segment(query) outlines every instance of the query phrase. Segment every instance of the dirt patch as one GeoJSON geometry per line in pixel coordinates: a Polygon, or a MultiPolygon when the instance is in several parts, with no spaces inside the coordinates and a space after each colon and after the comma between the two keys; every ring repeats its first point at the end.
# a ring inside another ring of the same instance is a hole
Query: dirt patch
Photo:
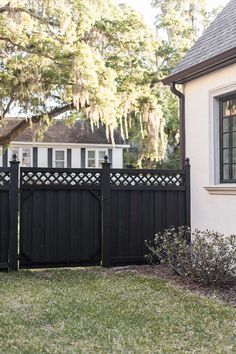
{"type": "Polygon", "coordinates": [[[167,280],[169,282],[177,288],[187,290],[193,293],[210,297],[216,298],[236,308],[236,283],[226,284],[220,287],[203,285],[195,282],[186,278],[183,278],[175,274],[169,267],[162,265],[157,265],[153,266],[147,265],[143,265],[141,266],[129,266],[125,267],[113,268],[113,271],[117,272],[126,270],[127,271],[159,278],[167,280]]]}

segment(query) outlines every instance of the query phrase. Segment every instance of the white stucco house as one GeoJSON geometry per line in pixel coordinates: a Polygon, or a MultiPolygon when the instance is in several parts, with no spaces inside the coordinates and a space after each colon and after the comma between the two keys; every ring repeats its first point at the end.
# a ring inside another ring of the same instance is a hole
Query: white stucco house
{"type": "MultiPolygon", "coordinates": [[[[20,133],[7,149],[4,149],[0,155],[0,166],[8,166],[13,154],[17,154],[18,159],[21,167],[41,167],[70,168],[99,168],[104,160],[104,156],[107,155],[111,163],[111,167],[116,168],[123,168],[123,150],[129,146],[124,143],[118,130],[114,134],[115,145],[108,141],[104,127],[95,127],[93,132],[88,122],[79,120],[75,122],[73,126],[69,128],[63,121],[59,120],[49,128],[43,136],[43,140],[39,141],[37,137],[37,130],[29,128],[20,133]]],[[[6,126],[0,129],[0,135],[4,136],[20,121],[16,119],[8,119],[6,126]]]]}
{"type": "Polygon", "coordinates": [[[236,234],[236,0],[231,0],[205,32],[170,75],[162,81],[170,86],[172,91],[180,98],[181,144],[181,160],[183,165],[185,157],[190,158],[191,170],[191,223],[193,228],[216,230],[225,234],[236,234]]]}

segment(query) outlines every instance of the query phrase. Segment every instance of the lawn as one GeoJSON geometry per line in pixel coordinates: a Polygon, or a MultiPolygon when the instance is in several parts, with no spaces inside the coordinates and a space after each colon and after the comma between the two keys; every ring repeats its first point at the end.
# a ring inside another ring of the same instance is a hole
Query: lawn
{"type": "Polygon", "coordinates": [[[0,353],[179,353],[236,353],[236,309],[222,304],[216,300],[206,298],[190,294],[174,288],[162,280],[125,271],[105,270],[98,268],[78,268],[80,269],[23,271],[14,274],[0,273],[0,353]]]}

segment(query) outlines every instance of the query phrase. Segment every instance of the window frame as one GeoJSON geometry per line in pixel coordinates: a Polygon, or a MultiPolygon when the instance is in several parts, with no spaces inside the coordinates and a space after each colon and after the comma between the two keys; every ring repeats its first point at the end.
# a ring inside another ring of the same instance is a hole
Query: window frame
{"type": "MultiPolygon", "coordinates": [[[[232,146],[231,141],[232,138],[231,135],[234,131],[233,130],[229,128],[229,135],[230,133],[229,142],[229,148],[227,148],[231,151],[229,155],[229,161],[228,165],[230,166],[229,175],[229,179],[224,179],[224,155],[223,137],[224,133],[223,128],[223,119],[226,118],[223,113],[223,106],[224,102],[225,102],[232,99],[236,99],[236,94],[235,92],[233,93],[227,94],[219,98],[219,142],[220,147],[219,151],[220,155],[219,159],[220,163],[220,183],[225,184],[235,184],[236,182],[236,178],[232,179],[232,167],[234,164],[232,161],[232,148],[236,148],[232,146]]],[[[232,115],[234,116],[229,116],[228,118],[231,118],[236,117],[236,115],[232,115]]],[[[233,124],[231,123],[233,122],[229,120],[229,125],[233,124]]],[[[236,162],[235,165],[236,167],[236,162]]]]}
{"type": "Polygon", "coordinates": [[[86,168],[92,168],[90,169],[95,168],[97,168],[97,163],[96,158],[97,154],[96,153],[96,149],[86,149],[86,168]],[[94,152],[94,156],[95,154],[94,158],[95,162],[95,166],[94,167],[90,167],[87,165],[89,165],[88,163],[89,159],[88,154],[89,156],[89,152],[94,152]]]}
{"type": "Polygon", "coordinates": [[[101,168],[103,167],[99,165],[100,158],[99,160],[99,154],[100,152],[104,152],[104,156],[108,154],[108,150],[105,148],[101,148],[97,149],[87,148],[86,151],[86,168],[92,169],[93,168],[101,168]],[[89,167],[88,164],[88,152],[91,151],[95,152],[95,167],[89,167]]]}
{"type": "Polygon", "coordinates": [[[22,147],[21,150],[21,166],[24,167],[32,167],[33,163],[32,162],[32,148],[26,147],[22,147]],[[23,150],[28,150],[30,152],[29,159],[29,165],[27,166],[23,165],[23,150]]]}
{"type": "Polygon", "coordinates": [[[33,151],[32,147],[26,146],[11,146],[10,149],[10,155],[8,157],[8,163],[10,166],[10,162],[12,158],[12,156],[15,152],[16,153],[18,161],[20,161],[20,166],[23,167],[32,167],[33,165],[33,151]],[[23,150],[29,150],[30,152],[29,161],[30,161],[28,166],[23,165],[23,150]]]}
{"type": "Polygon", "coordinates": [[[66,168],[67,166],[67,158],[66,149],[58,148],[54,148],[53,151],[53,168],[62,169],[66,168]],[[56,160],[56,152],[64,152],[64,163],[64,167],[58,167],[56,166],[56,162],[62,162],[63,160],[56,160]]]}

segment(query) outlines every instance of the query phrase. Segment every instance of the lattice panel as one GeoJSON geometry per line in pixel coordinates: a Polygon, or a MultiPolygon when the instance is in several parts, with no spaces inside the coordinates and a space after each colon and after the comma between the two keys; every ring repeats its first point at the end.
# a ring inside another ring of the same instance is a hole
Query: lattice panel
{"type": "Polygon", "coordinates": [[[126,172],[111,172],[110,177],[110,184],[117,186],[149,186],[172,187],[179,187],[185,185],[185,179],[184,174],[178,173],[167,173],[157,172],[159,173],[153,172],[144,173],[142,172],[138,173],[126,172]]]}
{"type": "Polygon", "coordinates": [[[96,171],[88,171],[84,172],[79,171],[71,172],[65,171],[61,172],[55,171],[38,171],[30,170],[24,171],[23,169],[21,177],[21,185],[53,185],[69,186],[96,185],[100,185],[100,172],[96,171]]]}
{"type": "Polygon", "coordinates": [[[1,168],[0,170],[0,186],[5,186],[10,184],[10,172],[8,171],[1,171],[1,168]]]}

